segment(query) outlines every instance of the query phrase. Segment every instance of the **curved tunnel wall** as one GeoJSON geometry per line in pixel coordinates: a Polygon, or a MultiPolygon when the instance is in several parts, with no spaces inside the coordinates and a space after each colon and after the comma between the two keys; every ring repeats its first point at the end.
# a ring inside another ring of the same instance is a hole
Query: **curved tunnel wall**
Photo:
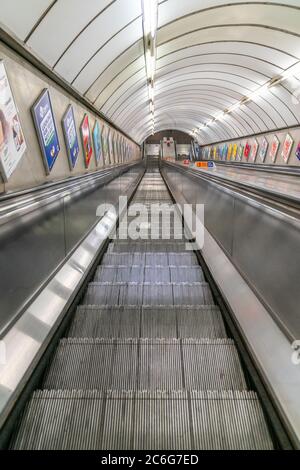
{"type": "MultiPolygon", "coordinates": [[[[8,48],[0,43],[0,57],[4,62],[11,89],[19,112],[20,119],[26,142],[27,149],[16,169],[7,182],[3,181],[0,174],[0,193],[6,191],[13,191],[35,186],[47,182],[96,171],[104,166],[102,157],[97,166],[93,147],[93,154],[88,169],[85,168],[84,157],[79,128],[85,113],[89,116],[91,138],[94,124],[97,119],[102,129],[104,120],[86,108],[78,101],[70,97],[68,93],[39,71],[8,48]],[[43,159],[32,117],[30,108],[45,88],[49,89],[60,145],[60,151],[51,173],[46,175],[43,159]],[[69,104],[73,105],[78,141],[80,150],[75,167],[71,171],[68,158],[61,124],[62,118],[69,104]]],[[[126,139],[132,150],[132,159],[138,159],[140,155],[140,147],[130,140],[126,139]]],[[[114,131],[120,136],[120,132],[114,131]]]]}

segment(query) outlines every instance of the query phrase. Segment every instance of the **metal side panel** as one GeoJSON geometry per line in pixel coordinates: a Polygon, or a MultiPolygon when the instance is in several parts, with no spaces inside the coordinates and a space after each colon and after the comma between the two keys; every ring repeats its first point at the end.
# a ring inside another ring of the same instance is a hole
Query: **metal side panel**
{"type": "Polygon", "coordinates": [[[182,449],[190,450],[239,449],[261,450],[273,448],[259,403],[255,393],[246,391],[236,392],[189,392],[177,391],[164,392],[154,391],[128,392],[116,391],[107,392],[95,391],[60,391],[36,391],[27,406],[21,423],[12,443],[12,448],[22,450],[61,450],[65,449],[108,450],[150,450],[163,449],[167,450],[182,449]],[[83,433],[77,431],[84,428],[83,433]]]}

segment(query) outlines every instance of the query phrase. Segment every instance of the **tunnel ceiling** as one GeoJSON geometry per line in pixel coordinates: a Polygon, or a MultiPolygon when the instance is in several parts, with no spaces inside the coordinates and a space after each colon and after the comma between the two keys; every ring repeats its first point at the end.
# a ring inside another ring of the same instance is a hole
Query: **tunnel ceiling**
{"type": "MultiPolygon", "coordinates": [[[[156,43],[156,61],[154,106],[155,132],[165,129],[177,129],[190,133],[194,130],[199,141],[204,144],[300,124],[300,107],[297,99],[300,95],[300,74],[294,74],[279,84],[266,89],[250,101],[223,116],[224,111],[239,103],[242,99],[299,62],[300,58],[300,0],[256,1],[247,2],[212,0],[165,0],[158,2],[158,25],[156,43]],[[212,120],[222,115],[221,119],[212,120]]],[[[112,1],[96,0],[0,0],[0,11],[2,27],[15,36],[38,57],[88,99],[103,113],[137,141],[142,142],[152,131],[144,52],[142,11],[141,0],[116,0],[112,1]]]]}

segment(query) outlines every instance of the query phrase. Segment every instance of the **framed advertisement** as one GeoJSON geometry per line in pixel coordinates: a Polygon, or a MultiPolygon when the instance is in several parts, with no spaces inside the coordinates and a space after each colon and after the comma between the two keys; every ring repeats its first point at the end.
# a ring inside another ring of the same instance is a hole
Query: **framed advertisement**
{"type": "Polygon", "coordinates": [[[249,158],[249,157],[251,150],[251,145],[248,143],[250,142],[246,142],[245,148],[244,151],[244,156],[247,161],[249,158]]]}
{"type": "Polygon", "coordinates": [[[239,146],[235,143],[233,146],[232,155],[232,160],[235,161],[236,159],[238,147],[239,146]]]}
{"type": "Polygon", "coordinates": [[[118,136],[117,132],[114,132],[113,143],[113,147],[115,159],[115,163],[118,163],[118,156],[119,158],[118,151],[118,136]]]}
{"type": "Polygon", "coordinates": [[[273,138],[271,145],[270,152],[269,156],[270,155],[272,163],[274,163],[275,162],[278,151],[280,144],[280,142],[276,135],[274,135],[273,138]]]}
{"type": "Polygon", "coordinates": [[[290,135],[291,134],[287,134],[285,140],[283,144],[283,149],[281,155],[285,163],[288,163],[288,161],[294,142],[294,141],[290,135]]]}
{"type": "Polygon", "coordinates": [[[103,123],[102,134],[102,150],[105,164],[109,164],[109,157],[108,140],[108,129],[106,125],[104,124],[103,123]]]}
{"type": "Polygon", "coordinates": [[[259,152],[259,156],[262,162],[264,162],[267,152],[269,144],[266,138],[264,137],[261,143],[260,149],[259,152]]]}
{"type": "Polygon", "coordinates": [[[74,115],[73,106],[69,105],[62,119],[62,125],[64,136],[67,153],[71,170],[74,168],[79,154],[79,145],[74,115]]]}
{"type": "Polygon", "coordinates": [[[253,141],[252,148],[249,159],[251,162],[255,162],[256,157],[258,152],[259,145],[257,140],[255,138],[253,141]]]}
{"type": "Polygon", "coordinates": [[[231,160],[233,148],[233,145],[230,143],[228,148],[227,159],[229,161],[231,160]]]}
{"type": "Polygon", "coordinates": [[[81,124],[80,127],[81,136],[84,155],[84,157],[85,167],[88,168],[90,163],[93,152],[92,147],[90,131],[88,115],[86,114],[85,114],[81,124]]]}
{"type": "Polygon", "coordinates": [[[3,60],[0,63],[0,162],[1,172],[5,181],[7,181],[16,168],[26,150],[26,144],[14,98],[10,86],[3,60]]]}
{"type": "Polygon", "coordinates": [[[229,148],[227,144],[225,144],[223,150],[223,158],[221,158],[225,161],[227,159],[228,153],[228,148],[229,148]]]}
{"type": "Polygon", "coordinates": [[[101,134],[100,126],[98,120],[96,120],[94,126],[92,133],[93,137],[93,141],[95,156],[96,161],[97,165],[99,164],[102,154],[101,134]]]}
{"type": "Polygon", "coordinates": [[[45,88],[37,100],[33,105],[31,109],[34,122],[38,138],[44,161],[46,172],[48,175],[51,171],[60,151],[60,145],[55,121],[50,97],[49,90],[45,88]]]}
{"type": "Polygon", "coordinates": [[[237,159],[235,160],[240,161],[241,161],[244,153],[244,147],[241,143],[238,147],[237,155],[237,159]]]}
{"type": "Polygon", "coordinates": [[[111,128],[108,128],[108,146],[109,158],[110,164],[113,164],[114,162],[113,146],[112,141],[112,132],[111,128]]]}
{"type": "Polygon", "coordinates": [[[299,141],[295,154],[298,160],[300,160],[300,143],[299,141]]]}

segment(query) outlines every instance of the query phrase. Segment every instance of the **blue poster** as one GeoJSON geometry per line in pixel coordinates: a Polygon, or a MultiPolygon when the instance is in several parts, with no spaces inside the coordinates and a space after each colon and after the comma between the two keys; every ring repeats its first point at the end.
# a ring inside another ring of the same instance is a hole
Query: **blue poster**
{"type": "Polygon", "coordinates": [[[32,111],[34,122],[43,156],[47,173],[49,174],[53,167],[60,150],[60,146],[54,117],[49,92],[46,88],[32,107],[32,111]]]}
{"type": "Polygon", "coordinates": [[[69,105],[65,114],[63,117],[62,122],[67,152],[71,169],[73,169],[75,166],[79,152],[79,146],[78,139],[75,122],[73,107],[72,105],[69,105]]]}
{"type": "Polygon", "coordinates": [[[102,155],[101,135],[100,127],[98,122],[96,119],[95,124],[93,130],[93,140],[95,155],[96,160],[97,164],[98,164],[102,155]]]}

